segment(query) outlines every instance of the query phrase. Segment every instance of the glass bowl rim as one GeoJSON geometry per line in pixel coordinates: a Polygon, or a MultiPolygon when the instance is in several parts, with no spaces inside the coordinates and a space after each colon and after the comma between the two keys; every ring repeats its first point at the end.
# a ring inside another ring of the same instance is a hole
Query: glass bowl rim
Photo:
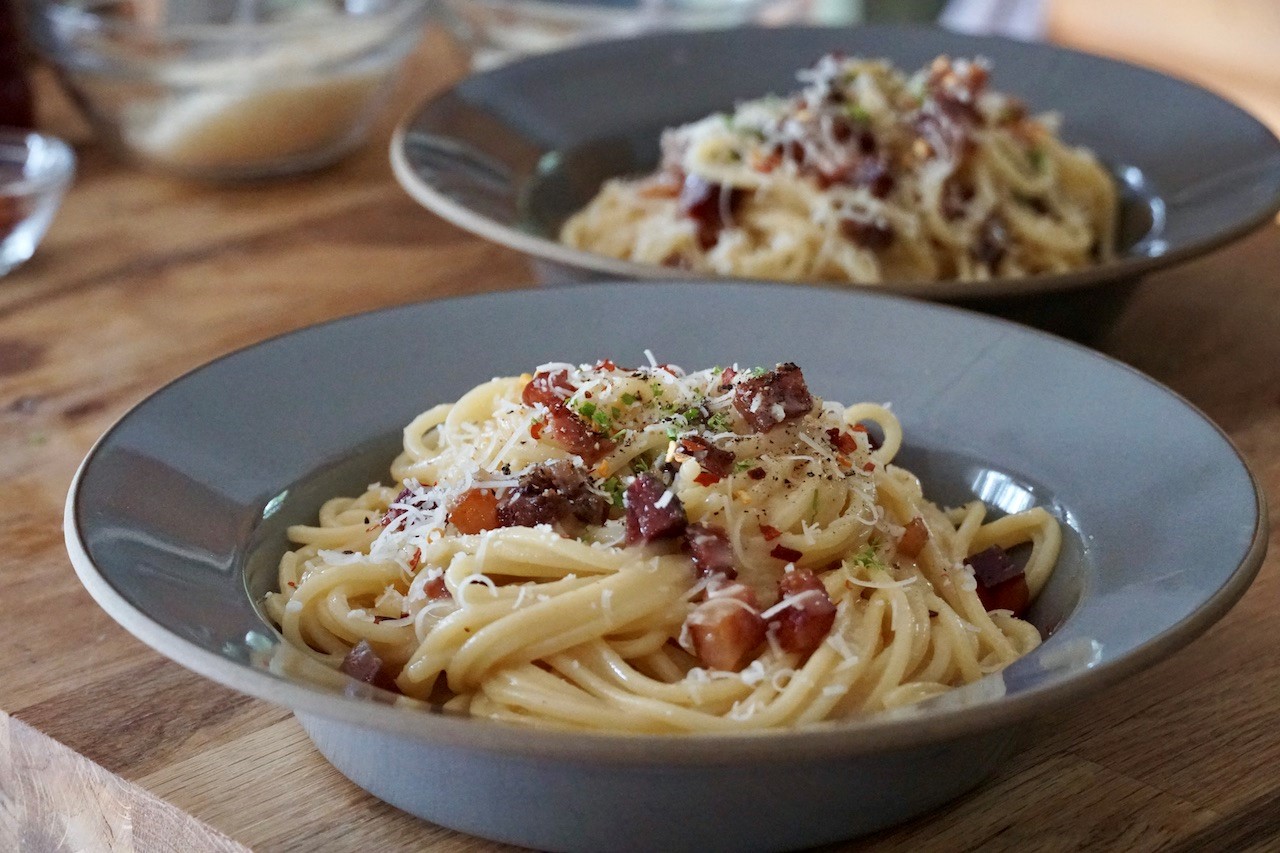
{"type": "MultiPolygon", "coordinates": [[[[349,25],[353,20],[367,22],[418,18],[425,19],[432,6],[431,0],[378,0],[383,6],[375,11],[354,14],[343,9],[340,14],[312,20],[254,21],[236,23],[143,24],[125,19],[105,17],[83,4],[66,0],[53,0],[37,4],[37,16],[57,27],[108,35],[124,36],[134,39],[141,37],[158,42],[172,41],[231,42],[243,43],[246,39],[255,40],[285,36],[295,39],[326,31],[337,25],[349,25]]],[[[53,48],[65,40],[55,37],[46,49],[53,48]]]]}
{"type": "Polygon", "coordinates": [[[71,146],[60,138],[33,130],[0,125],[0,162],[8,164],[29,164],[33,142],[38,140],[40,144],[48,146],[53,155],[36,174],[25,174],[13,180],[0,180],[0,194],[11,196],[30,194],[66,184],[75,172],[76,156],[71,146]],[[8,157],[8,152],[19,145],[24,149],[24,156],[20,160],[8,157]]]}

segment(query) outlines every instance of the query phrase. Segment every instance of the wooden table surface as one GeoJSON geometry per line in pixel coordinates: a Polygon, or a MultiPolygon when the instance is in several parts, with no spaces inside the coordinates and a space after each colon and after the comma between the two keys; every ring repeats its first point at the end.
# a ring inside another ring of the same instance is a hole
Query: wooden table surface
{"type": "MultiPolygon", "coordinates": [[[[108,618],[80,587],[63,548],[62,509],[71,475],[93,441],[120,415],[162,384],[211,358],[277,333],[370,308],[530,283],[532,274],[521,257],[471,237],[419,208],[395,185],[385,154],[393,117],[458,74],[460,62],[439,40],[430,39],[416,60],[394,107],[369,146],[334,169],[276,183],[217,188],[146,175],[110,159],[42,80],[42,125],[75,140],[82,160],[78,179],[35,259],[0,283],[0,698],[0,755],[0,843],[32,849],[128,849],[121,826],[141,839],[157,811],[131,804],[158,797],[208,825],[175,849],[494,850],[499,846],[432,826],[373,799],[328,767],[286,710],[228,691],[151,652],[108,618]],[[80,779],[98,777],[88,758],[136,799],[117,797],[98,825],[65,814],[85,807],[83,790],[68,788],[66,767],[79,766],[80,779]],[[85,835],[98,841],[79,848],[69,840],[85,835]]],[[[1258,579],[1230,615],[1186,649],[1127,683],[1039,722],[1027,747],[981,789],[919,820],[850,846],[874,851],[983,849],[1280,850],[1280,571],[1280,304],[1280,228],[1273,224],[1232,246],[1147,281],[1100,348],[1174,388],[1221,425],[1241,450],[1272,499],[1272,548],[1258,579]]]]}

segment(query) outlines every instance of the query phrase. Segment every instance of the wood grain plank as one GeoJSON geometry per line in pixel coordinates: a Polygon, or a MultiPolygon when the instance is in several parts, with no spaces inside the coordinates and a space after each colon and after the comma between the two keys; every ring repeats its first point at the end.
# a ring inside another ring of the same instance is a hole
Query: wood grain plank
{"type": "Polygon", "coordinates": [[[86,682],[76,687],[77,702],[67,702],[62,696],[23,708],[22,719],[79,752],[87,753],[109,770],[133,779],[159,767],[203,752],[249,727],[269,724],[288,716],[288,712],[198,677],[136,643],[138,653],[135,665],[121,672],[86,682]],[[182,709],[179,715],[169,709],[182,709]]]}
{"type": "Polygon", "coordinates": [[[79,851],[119,851],[125,853],[156,851],[188,851],[192,853],[248,853],[248,849],[170,804],[108,772],[45,735],[0,711],[0,850],[28,853],[75,853],[79,851]]]}
{"type": "Polygon", "coordinates": [[[264,728],[247,729],[241,737],[148,774],[138,781],[147,788],[198,815],[214,826],[234,827],[237,838],[258,850],[306,851],[310,850],[355,851],[390,845],[394,848],[439,850],[443,853],[516,850],[452,832],[416,818],[371,797],[341,775],[320,756],[297,723],[291,717],[264,728]],[[311,815],[305,819],[285,819],[289,815],[311,815]]]}
{"type": "Polygon", "coordinates": [[[911,851],[926,853],[968,850],[1012,851],[1019,850],[1055,851],[1098,850],[1155,851],[1213,824],[1217,817],[1214,813],[1094,763],[1064,754],[1045,758],[1024,754],[999,772],[995,780],[978,791],[923,818],[866,840],[856,847],[870,852],[911,851]],[[1069,812],[1057,806],[1066,800],[1075,805],[1069,812]]]}

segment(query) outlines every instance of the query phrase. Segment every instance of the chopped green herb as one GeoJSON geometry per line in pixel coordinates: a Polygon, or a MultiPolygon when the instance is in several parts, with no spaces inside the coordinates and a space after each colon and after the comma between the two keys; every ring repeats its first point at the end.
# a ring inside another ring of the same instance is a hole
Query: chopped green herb
{"type": "Polygon", "coordinates": [[[764,367],[756,366],[747,371],[748,378],[758,378],[764,375],[767,371],[764,367]]]}
{"type": "Polygon", "coordinates": [[[686,422],[692,423],[700,419],[701,415],[699,408],[689,408],[683,413],[683,417],[686,422]]]}
{"type": "Polygon", "coordinates": [[[638,398],[634,395],[629,393],[623,393],[620,398],[621,402],[625,405],[630,406],[636,403],[638,398]]]}
{"type": "Polygon", "coordinates": [[[625,489],[617,476],[607,478],[601,485],[601,488],[609,494],[613,506],[621,509],[624,505],[624,495],[625,489]]]}
{"type": "Polygon", "coordinates": [[[863,106],[856,104],[851,104],[846,107],[845,112],[849,118],[857,122],[865,124],[870,123],[871,115],[863,106]]]}
{"type": "Polygon", "coordinates": [[[650,465],[647,459],[642,456],[637,456],[632,463],[633,470],[637,473],[644,473],[650,469],[650,465]]]}
{"type": "Polygon", "coordinates": [[[654,381],[649,385],[655,398],[664,396],[664,391],[662,383],[658,381],[654,381]]]}
{"type": "Polygon", "coordinates": [[[675,441],[679,438],[680,430],[674,425],[672,425],[667,428],[666,432],[667,436],[670,441],[675,441]]]}
{"type": "Polygon", "coordinates": [[[719,376],[724,370],[724,368],[720,366],[714,366],[710,371],[712,376],[719,376]]]}
{"type": "Polygon", "coordinates": [[[733,473],[740,473],[746,471],[754,466],[755,460],[742,459],[744,460],[737,460],[734,465],[733,469],[733,473]]]}
{"type": "Polygon", "coordinates": [[[593,403],[589,401],[584,401],[577,405],[577,412],[584,418],[594,423],[603,429],[608,430],[612,427],[612,419],[608,413],[600,409],[593,403]]]}
{"type": "Polygon", "coordinates": [[[884,568],[883,564],[880,560],[873,542],[869,542],[860,551],[850,558],[853,563],[867,569],[884,568]]]}
{"type": "Polygon", "coordinates": [[[706,419],[707,428],[714,432],[727,432],[731,431],[731,421],[727,413],[723,412],[716,412],[706,419]]]}

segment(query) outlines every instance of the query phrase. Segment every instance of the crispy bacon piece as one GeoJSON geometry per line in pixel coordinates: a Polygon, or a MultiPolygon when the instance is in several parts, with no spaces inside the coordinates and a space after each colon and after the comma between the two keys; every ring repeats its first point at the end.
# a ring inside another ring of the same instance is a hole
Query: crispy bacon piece
{"type": "Polygon", "coordinates": [[[788,562],[793,563],[799,560],[803,557],[803,552],[778,543],[770,552],[771,557],[788,562]]]}
{"type": "Polygon", "coordinates": [[[784,651],[798,654],[803,661],[819,647],[831,630],[836,614],[836,606],[830,599],[822,582],[809,570],[797,569],[783,575],[778,586],[779,601],[788,603],[769,617],[768,626],[784,651]]]}
{"type": "Polygon", "coordinates": [[[881,219],[862,219],[847,217],[839,221],[841,233],[852,242],[860,247],[872,250],[881,250],[891,245],[895,237],[895,230],[889,222],[881,219]]]}
{"type": "Polygon", "coordinates": [[[852,183],[856,186],[865,187],[876,199],[884,199],[891,193],[896,185],[896,180],[893,175],[888,163],[883,156],[869,156],[860,159],[852,177],[852,183]]]}
{"type": "Polygon", "coordinates": [[[738,671],[752,658],[751,654],[765,639],[767,625],[759,613],[753,590],[740,584],[733,584],[717,590],[690,615],[686,623],[695,654],[704,665],[710,668],[727,671],[738,671]]]}
{"type": "Polygon", "coordinates": [[[541,436],[557,444],[567,451],[580,457],[589,465],[593,465],[609,453],[616,447],[616,443],[603,434],[597,432],[585,421],[560,401],[548,407],[549,411],[548,419],[541,436]]]}
{"type": "Polygon", "coordinates": [[[719,233],[732,218],[747,195],[746,191],[740,188],[728,188],[695,175],[686,175],[677,204],[680,212],[694,219],[698,225],[698,238],[703,249],[709,249],[718,241],[719,233]]]}
{"type": "Polygon", "coordinates": [[[498,516],[498,500],[491,489],[471,489],[464,492],[449,514],[449,520],[461,534],[474,534],[500,527],[498,516]]]}
{"type": "Polygon", "coordinates": [[[384,662],[366,640],[362,640],[351,649],[344,658],[340,666],[340,671],[361,682],[389,690],[397,690],[392,678],[385,670],[384,662]]]}
{"type": "Polygon", "coordinates": [[[976,194],[974,187],[970,184],[957,178],[953,175],[945,180],[941,188],[939,204],[942,216],[949,221],[954,221],[964,217],[968,210],[969,206],[976,194]]]}
{"type": "Polygon", "coordinates": [[[961,161],[973,150],[974,142],[969,124],[958,120],[936,103],[928,103],[917,111],[911,121],[911,125],[917,136],[925,145],[930,156],[937,157],[952,161],[961,161]]]}
{"type": "Polygon", "coordinates": [[[755,432],[766,433],[782,422],[797,419],[809,413],[813,407],[813,399],[807,388],[801,369],[793,363],[788,362],[760,376],[747,379],[737,384],[734,396],[733,405],[755,432]]]}
{"type": "Polygon", "coordinates": [[[564,369],[552,372],[545,371],[537,373],[525,387],[522,393],[522,400],[525,405],[532,406],[540,404],[550,407],[557,403],[561,403],[575,392],[576,388],[568,380],[568,373],[564,369]]]}
{"type": "Polygon", "coordinates": [[[722,392],[730,391],[733,386],[733,380],[737,372],[733,367],[728,367],[721,372],[719,379],[718,390],[722,392]]]}
{"type": "Polygon", "coordinates": [[[515,488],[507,492],[497,504],[496,513],[499,527],[531,527],[540,524],[554,525],[574,521],[584,524],[600,525],[607,519],[610,502],[608,498],[591,490],[587,474],[566,460],[555,460],[535,467],[524,474],[515,488]]]}
{"type": "Polygon", "coordinates": [[[522,401],[528,406],[543,405],[548,409],[547,421],[541,424],[535,423],[531,428],[531,434],[537,440],[544,436],[569,452],[577,455],[590,465],[596,463],[616,446],[614,442],[599,433],[566,405],[565,400],[577,390],[568,380],[567,370],[538,372],[522,391],[522,401]]]}
{"type": "Polygon", "coordinates": [[[993,213],[980,226],[976,244],[972,248],[973,256],[993,271],[1006,254],[1009,246],[1009,232],[1002,218],[993,213]]]}
{"type": "Polygon", "coordinates": [[[864,188],[875,198],[884,199],[891,193],[897,184],[887,160],[882,155],[874,153],[876,145],[873,136],[867,132],[859,136],[860,155],[852,155],[837,166],[819,171],[815,175],[817,182],[821,188],[826,189],[837,184],[847,185],[864,188]]]}
{"type": "Polygon", "coordinates": [[[453,597],[449,591],[443,575],[443,574],[428,581],[424,585],[424,591],[428,598],[432,600],[438,600],[453,597]]]}
{"type": "Polygon", "coordinates": [[[695,480],[701,485],[707,486],[718,482],[730,473],[736,457],[733,452],[719,448],[700,435],[691,435],[680,439],[677,450],[698,462],[702,470],[695,480]]]}
{"type": "Polygon", "coordinates": [[[674,493],[668,494],[668,486],[654,474],[645,472],[637,476],[625,491],[624,500],[626,511],[626,540],[628,544],[645,543],[659,539],[676,538],[685,532],[687,520],[683,506],[674,493]]]}
{"type": "Polygon", "coordinates": [[[899,554],[912,559],[916,558],[923,549],[929,538],[929,531],[922,518],[917,516],[907,524],[903,534],[899,539],[897,549],[899,554]]]}
{"type": "Polygon", "coordinates": [[[932,62],[926,83],[926,90],[944,112],[956,120],[976,125],[982,124],[982,117],[976,106],[978,98],[987,85],[989,73],[986,67],[979,62],[953,61],[944,57],[939,57],[932,62]]]}
{"type": "Polygon", "coordinates": [[[717,574],[731,580],[737,578],[737,572],[734,566],[733,552],[726,533],[720,527],[699,523],[687,525],[686,540],[698,577],[706,577],[717,574]]]}
{"type": "Polygon", "coordinates": [[[1022,615],[1030,604],[1030,595],[1023,570],[1016,566],[1000,546],[994,546],[966,558],[964,562],[973,568],[979,597],[987,611],[1000,610],[1010,610],[1016,616],[1022,615]]]}

